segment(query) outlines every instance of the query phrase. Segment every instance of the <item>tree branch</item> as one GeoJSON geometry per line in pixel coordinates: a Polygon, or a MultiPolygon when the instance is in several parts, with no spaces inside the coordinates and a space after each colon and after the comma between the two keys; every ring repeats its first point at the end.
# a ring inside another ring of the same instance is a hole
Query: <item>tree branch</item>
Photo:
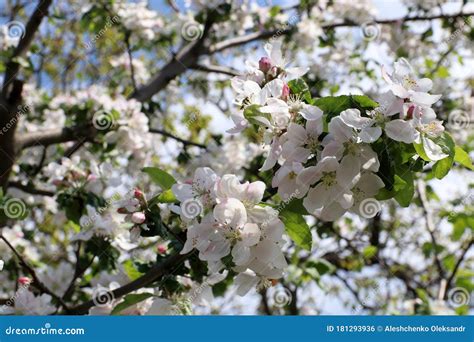
{"type": "Polygon", "coordinates": [[[187,140],[176,136],[166,131],[159,129],[154,128],[150,128],[149,131],[150,133],[154,133],[162,135],[173,139],[182,143],[186,146],[195,146],[204,149],[208,149],[205,145],[187,140]]]}
{"type": "Polygon", "coordinates": [[[19,63],[15,59],[25,54],[29,47],[43,19],[48,13],[48,9],[52,2],[52,0],[40,0],[38,4],[28,22],[25,28],[25,31],[23,36],[20,40],[11,57],[9,62],[7,64],[2,90],[2,93],[6,99],[9,96],[6,96],[7,86],[16,76],[18,72],[19,68],[19,63]]]}
{"type": "MultiPolygon", "coordinates": [[[[125,285],[110,292],[113,298],[117,299],[129,293],[150,285],[165,274],[170,272],[173,268],[180,264],[187,259],[190,254],[182,255],[178,253],[171,256],[163,262],[155,264],[149,271],[139,278],[125,285]]],[[[93,300],[90,300],[82,304],[73,308],[66,310],[66,314],[80,315],[88,313],[89,309],[95,305],[93,300]]]]}
{"type": "Polygon", "coordinates": [[[0,239],[4,241],[12,252],[14,253],[19,260],[20,264],[26,269],[33,279],[33,284],[38,290],[42,292],[50,295],[60,303],[67,311],[68,307],[64,301],[45,286],[40,280],[37,275],[35,271],[26,261],[19,253],[1,233],[0,235],[0,239]]]}

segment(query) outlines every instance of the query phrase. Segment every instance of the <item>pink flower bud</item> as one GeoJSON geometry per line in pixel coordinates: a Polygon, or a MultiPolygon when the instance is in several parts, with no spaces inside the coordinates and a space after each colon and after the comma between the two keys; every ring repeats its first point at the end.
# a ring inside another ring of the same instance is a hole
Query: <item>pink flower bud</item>
{"type": "Polygon", "coordinates": [[[269,71],[272,66],[272,64],[270,58],[266,57],[262,57],[259,61],[259,69],[265,73],[269,71]]]}
{"type": "Polygon", "coordinates": [[[18,278],[18,283],[21,285],[26,285],[31,283],[31,279],[27,277],[22,277],[18,278]]]}
{"type": "Polygon", "coordinates": [[[157,246],[157,249],[158,253],[163,254],[165,254],[167,250],[167,249],[166,245],[161,244],[157,246]]]}
{"type": "Polygon", "coordinates": [[[87,177],[87,181],[89,182],[97,180],[97,176],[92,174],[89,174],[87,177]]]}
{"type": "Polygon", "coordinates": [[[131,218],[132,222],[138,224],[142,224],[146,219],[145,214],[142,212],[136,212],[132,214],[131,218]]]}
{"type": "Polygon", "coordinates": [[[144,197],[144,196],[143,192],[139,189],[138,188],[134,190],[134,197],[140,200],[144,197]]]}
{"type": "Polygon", "coordinates": [[[290,92],[290,90],[287,84],[284,84],[282,91],[282,93],[281,98],[286,101],[288,99],[290,92]]]}

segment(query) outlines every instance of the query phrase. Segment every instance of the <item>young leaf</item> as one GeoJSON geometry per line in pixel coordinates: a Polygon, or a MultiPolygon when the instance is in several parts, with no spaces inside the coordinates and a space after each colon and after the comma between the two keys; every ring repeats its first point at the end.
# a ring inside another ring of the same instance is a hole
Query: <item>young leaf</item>
{"type": "Polygon", "coordinates": [[[311,250],[312,246],[312,237],[310,229],[302,215],[297,213],[285,210],[280,213],[280,217],[285,225],[286,230],[288,234],[295,243],[298,246],[309,251],[311,250]]]}
{"type": "Polygon", "coordinates": [[[468,153],[458,146],[456,146],[455,149],[454,161],[464,166],[469,169],[474,171],[474,167],[472,163],[472,161],[468,153]]]}
{"type": "Polygon", "coordinates": [[[154,167],[146,167],[142,169],[142,171],[148,174],[153,182],[159,185],[163,190],[167,190],[171,188],[172,185],[176,183],[176,180],[170,175],[166,172],[158,168],[154,167]]]}
{"type": "Polygon", "coordinates": [[[453,164],[454,158],[450,156],[436,162],[433,166],[433,171],[432,169],[433,174],[437,179],[441,179],[445,177],[447,175],[453,164]]]}
{"type": "Polygon", "coordinates": [[[118,314],[127,308],[133,305],[143,301],[155,295],[148,293],[141,293],[139,294],[130,294],[124,297],[124,300],[117,305],[116,305],[114,309],[112,310],[111,315],[116,315],[118,314]]]}

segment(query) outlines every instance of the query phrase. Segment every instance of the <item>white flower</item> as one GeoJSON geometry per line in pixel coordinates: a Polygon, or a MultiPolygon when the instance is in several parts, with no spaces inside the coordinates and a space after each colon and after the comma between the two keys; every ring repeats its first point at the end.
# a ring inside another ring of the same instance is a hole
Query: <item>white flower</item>
{"type": "Polygon", "coordinates": [[[408,99],[413,102],[422,105],[430,106],[440,99],[441,95],[431,95],[427,93],[431,89],[433,84],[431,80],[427,78],[417,79],[411,66],[407,60],[403,58],[401,58],[394,63],[394,72],[390,75],[387,73],[384,67],[382,67],[382,73],[383,77],[390,85],[391,91],[397,96],[403,99],[408,99]]]}
{"type": "Polygon", "coordinates": [[[202,205],[204,209],[210,209],[215,202],[215,192],[214,188],[217,176],[213,170],[204,166],[203,168],[197,168],[195,172],[194,177],[191,184],[174,184],[172,187],[172,191],[176,197],[181,203],[181,209],[180,213],[183,218],[193,218],[201,214],[200,210],[186,211],[186,200],[193,199],[202,205]]]}
{"type": "Polygon", "coordinates": [[[281,41],[277,41],[272,44],[270,43],[266,44],[264,48],[267,53],[269,60],[270,58],[271,66],[270,71],[274,76],[278,76],[282,71],[282,75],[288,80],[291,80],[303,76],[308,70],[308,68],[295,67],[289,68],[287,66],[287,62],[283,56],[281,48],[281,41]]]}
{"type": "Polygon", "coordinates": [[[366,216],[363,212],[361,213],[362,208],[361,207],[361,203],[365,199],[374,197],[384,185],[383,181],[378,176],[373,173],[369,172],[363,172],[359,180],[352,190],[354,201],[354,206],[349,210],[363,217],[366,216]]]}
{"type": "Polygon", "coordinates": [[[325,157],[315,166],[309,167],[302,171],[298,177],[298,182],[309,185],[319,182],[316,186],[308,191],[308,194],[303,201],[304,207],[312,214],[326,221],[332,221],[338,218],[348,209],[353,206],[353,195],[351,190],[360,177],[360,170],[358,162],[354,162],[354,158],[346,158],[339,164],[336,157],[325,157]]]}
{"type": "Polygon", "coordinates": [[[146,313],[146,315],[175,315],[179,313],[179,311],[177,307],[170,300],[162,298],[155,298],[153,301],[152,305],[146,313]]]}
{"type": "Polygon", "coordinates": [[[286,162],[279,168],[272,180],[272,187],[278,187],[278,193],[282,199],[282,200],[286,201],[295,198],[302,198],[306,193],[309,187],[305,184],[297,183],[297,177],[304,168],[302,164],[297,162],[286,162]]]}
{"type": "Polygon", "coordinates": [[[344,164],[349,163],[349,165],[355,164],[358,168],[377,172],[380,166],[377,154],[372,149],[369,144],[361,143],[355,130],[344,123],[343,119],[340,117],[334,117],[329,124],[329,134],[323,140],[324,149],[321,154],[321,158],[334,156],[344,164]],[[345,161],[347,158],[351,162],[345,161]]]}
{"type": "Polygon", "coordinates": [[[24,286],[19,288],[15,294],[14,299],[14,304],[13,308],[8,308],[5,313],[12,313],[18,315],[49,315],[55,312],[56,309],[51,302],[52,298],[49,294],[44,294],[36,296],[24,286]]]}
{"type": "Polygon", "coordinates": [[[281,156],[288,162],[298,162],[302,163],[306,162],[309,156],[313,154],[318,155],[322,146],[319,140],[319,137],[323,131],[323,123],[321,117],[320,119],[310,120],[306,122],[306,128],[295,123],[290,123],[286,132],[282,137],[283,142],[281,156]]]}

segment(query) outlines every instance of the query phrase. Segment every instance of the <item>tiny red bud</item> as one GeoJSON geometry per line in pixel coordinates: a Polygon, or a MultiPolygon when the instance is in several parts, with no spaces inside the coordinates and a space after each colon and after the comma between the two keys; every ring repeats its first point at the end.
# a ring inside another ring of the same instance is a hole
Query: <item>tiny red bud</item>
{"type": "Polygon", "coordinates": [[[286,101],[288,99],[290,92],[290,90],[287,84],[284,84],[282,91],[282,93],[281,98],[286,101]]]}
{"type": "Polygon", "coordinates": [[[272,65],[270,58],[266,57],[262,57],[259,61],[259,68],[262,72],[266,73],[267,72],[271,69],[272,65]]]}
{"type": "Polygon", "coordinates": [[[31,283],[31,279],[27,277],[22,277],[18,278],[18,283],[22,285],[26,285],[31,283]]]}

